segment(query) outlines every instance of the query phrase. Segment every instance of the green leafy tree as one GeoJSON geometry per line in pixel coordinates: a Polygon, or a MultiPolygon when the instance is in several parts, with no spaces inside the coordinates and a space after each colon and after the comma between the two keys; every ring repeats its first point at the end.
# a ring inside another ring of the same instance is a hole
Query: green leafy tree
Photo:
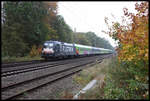
{"type": "Polygon", "coordinates": [[[91,42],[89,41],[85,35],[85,33],[81,32],[75,32],[73,33],[74,35],[74,43],[85,45],[87,45],[91,46],[91,42]]]}
{"type": "Polygon", "coordinates": [[[110,43],[105,39],[97,36],[94,32],[87,32],[86,35],[87,38],[90,42],[92,46],[97,47],[109,49],[113,49],[112,50],[114,49],[110,43]]]}
{"type": "Polygon", "coordinates": [[[67,42],[72,42],[72,34],[73,36],[72,32],[73,33],[71,29],[66,23],[64,19],[61,15],[57,15],[54,24],[53,22],[53,27],[56,32],[58,35],[58,41],[67,42]]]}
{"type": "MultiPolygon", "coordinates": [[[[17,47],[24,47],[20,54],[25,54],[29,53],[31,48],[33,45],[37,45],[37,46],[41,44],[45,41],[49,39],[56,38],[57,40],[57,34],[55,30],[51,27],[51,23],[47,23],[44,21],[45,17],[47,17],[54,16],[53,19],[55,16],[53,15],[57,14],[55,12],[57,11],[57,7],[54,9],[53,5],[49,5],[51,9],[49,11],[49,9],[45,7],[45,3],[43,2],[13,2],[8,1],[4,2],[3,10],[4,15],[4,22],[2,28],[2,48],[4,52],[3,52],[4,54],[7,53],[8,55],[13,54],[18,53],[18,51],[9,51],[12,50],[13,50],[15,46],[14,45],[16,44],[15,41],[10,41],[13,39],[18,39],[18,44],[20,41],[20,46],[17,47]],[[7,48],[5,47],[9,47],[9,50],[7,48]],[[10,37],[11,35],[11,38],[7,38],[10,37]],[[8,43],[9,41],[9,45],[8,43]],[[13,45],[10,45],[11,44],[13,45]],[[25,45],[22,45],[23,44],[25,45]]],[[[47,3],[49,4],[53,3],[51,2],[47,3]]],[[[57,3],[55,4],[57,5],[57,3]]],[[[51,20],[52,22],[52,19],[51,20]]]]}

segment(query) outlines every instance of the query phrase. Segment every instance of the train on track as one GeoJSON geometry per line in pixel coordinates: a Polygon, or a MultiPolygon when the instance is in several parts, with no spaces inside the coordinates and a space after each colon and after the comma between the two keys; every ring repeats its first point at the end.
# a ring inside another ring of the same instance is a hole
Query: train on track
{"type": "Polygon", "coordinates": [[[78,44],[72,43],[68,43],[56,41],[46,41],[43,45],[41,56],[43,58],[46,60],[50,58],[64,58],[71,57],[86,56],[94,55],[103,54],[108,54],[113,53],[113,51],[108,49],[100,48],[89,46],[78,44]]]}

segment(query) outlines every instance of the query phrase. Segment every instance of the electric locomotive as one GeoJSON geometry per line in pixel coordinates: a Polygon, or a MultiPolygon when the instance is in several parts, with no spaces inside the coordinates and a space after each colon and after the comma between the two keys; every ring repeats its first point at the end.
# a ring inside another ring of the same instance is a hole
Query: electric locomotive
{"type": "Polygon", "coordinates": [[[76,54],[74,44],[67,43],[56,41],[46,41],[44,44],[42,51],[42,53],[41,57],[46,59],[51,58],[65,57],[69,57],[77,55],[76,54]]]}

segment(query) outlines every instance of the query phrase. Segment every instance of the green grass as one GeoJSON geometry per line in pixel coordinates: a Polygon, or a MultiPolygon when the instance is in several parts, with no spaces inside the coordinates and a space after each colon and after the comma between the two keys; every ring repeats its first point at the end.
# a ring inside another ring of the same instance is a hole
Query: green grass
{"type": "Polygon", "coordinates": [[[13,62],[27,61],[35,60],[39,60],[43,59],[39,56],[32,57],[28,56],[24,56],[26,57],[2,57],[2,63],[13,62]]]}
{"type": "MultiPolygon", "coordinates": [[[[98,84],[95,88],[88,91],[80,96],[80,99],[126,99],[147,99],[149,98],[148,91],[144,85],[143,83],[143,86],[135,80],[134,79],[132,80],[133,76],[132,78],[133,74],[132,76],[127,70],[126,67],[119,63],[116,57],[112,57],[114,58],[106,59],[100,64],[95,65],[97,66],[91,67],[89,68],[83,71],[82,71],[81,75],[76,76],[75,78],[76,82],[82,85],[84,81],[93,76],[95,77],[99,77],[101,75],[105,75],[104,80],[104,86],[100,86],[100,84],[98,84]],[[76,79],[79,78],[81,79],[76,79]]],[[[89,81],[91,80],[89,79],[88,79],[89,81]]],[[[85,83],[87,83],[86,81],[85,83]]]]}
{"type": "Polygon", "coordinates": [[[75,75],[74,75],[73,79],[74,77],[74,82],[75,82],[81,85],[81,86],[85,86],[87,84],[92,80],[104,74],[103,72],[105,70],[103,68],[106,68],[111,61],[111,59],[105,59],[101,62],[103,63],[98,64],[98,63],[91,67],[89,67],[80,72],[79,74],[75,75]],[[101,70],[103,69],[103,71],[101,70]]]}
{"type": "MultiPolygon", "coordinates": [[[[81,85],[81,87],[85,87],[91,80],[96,79],[98,80],[98,83],[101,79],[101,82],[103,78],[104,80],[105,75],[107,72],[109,68],[109,66],[111,63],[112,59],[110,58],[106,59],[102,59],[104,60],[99,64],[98,63],[91,67],[85,69],[78,74],[77,74],[73,77],[75,82],[81,85]]],[[[87,91],[85,94],[81,94],[79,97],[79,99],[103,99],[104,92],[103,88],[100,88],[103,86],[100,87],[99,83],[98,84],[95,88],[91,88],[93,89],[87,91]]]]}

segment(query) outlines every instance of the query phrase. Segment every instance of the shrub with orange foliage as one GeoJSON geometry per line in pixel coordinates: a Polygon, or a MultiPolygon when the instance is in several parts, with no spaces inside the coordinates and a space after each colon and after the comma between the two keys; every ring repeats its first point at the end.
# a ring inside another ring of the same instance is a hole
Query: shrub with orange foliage
{"type": "Polygon", "coordinates": [[[38,54],[39,55],[40,55],[42,51],[42,45],[39,45],[38,50],[37,48],[38,54]]]}
{"type": "Polygon", "coordinates": [[[31,51],[30,50],[30,55],[31,57],[38,56],[41,54],[42,50],[42,46],[40,45],[37,49],[36,45],[33,45],[31,51]]]}

